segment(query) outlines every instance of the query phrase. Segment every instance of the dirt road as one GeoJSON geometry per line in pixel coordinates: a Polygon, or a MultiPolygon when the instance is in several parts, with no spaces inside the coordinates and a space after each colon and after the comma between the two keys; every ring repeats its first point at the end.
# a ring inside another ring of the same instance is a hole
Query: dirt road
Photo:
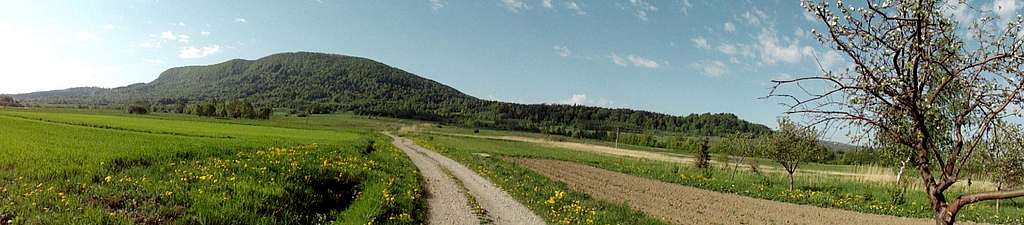
{"type": "Polygon", "coordinates": [[[586,193],[598,199],[626,204],[634,209],[675,224],[853,224],[857,225],[870,224],[935,224],[929,219],[914,219],[868,214],[842,210],[778,202],[710,191],[668,183],[610,171],[576,163],[555,160],[533,159],[512,159],[516,163],[522,165],[553,179],[567,184],[575,190],[586,193]]]}
{"type": "Polygon", "coordinates": [[[384,133],[394,139],[393,144],[405,152],[419,169],[427,182],[426,189],[428,193],[429,215],[428,219],[429,224],[479,224],[483,222],[492,222],[499,225],[520,225],[545,224],[542,219],[492,183],[461,164],[442,155],[417,145],[412,140],[384,133]],[[474,214],[469,203],[466,193],[472,196],[485,213],[479,217],[474,214]]]}

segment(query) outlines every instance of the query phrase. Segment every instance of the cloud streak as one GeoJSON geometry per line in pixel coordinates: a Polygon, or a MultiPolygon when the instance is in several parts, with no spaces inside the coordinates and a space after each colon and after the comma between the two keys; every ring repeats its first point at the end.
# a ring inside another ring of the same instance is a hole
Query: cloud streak
{"type": "Polygon", "coordinates": [[[202,58],[220,52],[221,47],[218,45],[210,45],[212,46],[194,47],[190,46],[182,47],[179,51],[178,57],[184,59],[191,59],[202,58]]]}
{"type": "Polygon", "coordinates": [[[501,0],[501,3],[503,7],[510,11],[514,13],[518,13],[523,10],[528,9],[528,5],[522,0],[501,0]]]}
{"type": "Polygon", "coordinates": [[[645,0],[629,0],[629,8],[633,10],[634,14],[637,18],[643,22],[647,22],[650,18],[649,19],[650,14],[658,10],[658,8],[652,4],[651,4],[645,0]]]}
{"type": "Polygon", "coordinates": [[[727,73],[726,63],[716,60],[711,60],[709,61],[704,61],[696,62],[690,65],[693,68],[701,73],[706,76],[713,77],[719,77],[727,73]]]}
{"type": "Polygon", "coordinates": [[[609,56],[613,64],[625,67],[629,67],[630,66],[649,69],[656,69],[661,68],[662,64],[654,60],[644,57],[632,54],[627,55],[624,57],[620,56],[614,53],[609,56]]]}

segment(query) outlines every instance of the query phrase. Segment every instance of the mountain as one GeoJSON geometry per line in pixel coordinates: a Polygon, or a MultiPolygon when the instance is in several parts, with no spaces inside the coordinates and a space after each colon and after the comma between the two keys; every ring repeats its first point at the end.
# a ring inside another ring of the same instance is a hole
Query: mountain
{"type": "Polygon", "coordinates": [[[192,104],[208,101],[241,99],[261,105],[318,113],[346,111],[358,114],[407,118],[454,123],[468,126],[543,132],[584,137],[603,136],[616,129],[638,131],[665,131],[699,135],[722,135],[732,133],[764,134],[771,131],[766,126],[745,121],[727,113],[676,116],[628,109],[611,109],[585,106],[506,103],[479,99],[442,84],[366,58],[320,53],[297,52],[276,54],[255,60],[236,59],[213,65],[177,67],[166,70],[155,81],[108,89],[88,87],[14,95],[15,99],[24,103],[75,104],[118,106],[133,102],[146,101],[155,105],[192,104]]]}

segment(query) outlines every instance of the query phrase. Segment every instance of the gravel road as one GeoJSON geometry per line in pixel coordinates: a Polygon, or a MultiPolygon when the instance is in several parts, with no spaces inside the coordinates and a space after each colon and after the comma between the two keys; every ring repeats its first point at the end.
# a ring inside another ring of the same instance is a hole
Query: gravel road
{"type": "Polygon", "coordinates": [[[429,224],[479,224],[483,222],[491,222],[498,225],[522,225],[545,224],[542,219],[488,180],[480,176],[468,168],[449,158],[417,145],[411,140],[385,133],[394,139],[393,144],[404,151],[413,161],[425,178],[428,195],[429,213],[429,224]],[[466,190],[486,213],[480,219],[473,213],[466,195],[466,190]]]}

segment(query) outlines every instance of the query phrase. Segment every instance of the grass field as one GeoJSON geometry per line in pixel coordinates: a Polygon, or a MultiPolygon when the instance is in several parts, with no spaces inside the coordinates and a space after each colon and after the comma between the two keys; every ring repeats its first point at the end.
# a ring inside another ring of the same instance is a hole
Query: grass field
{"type": "MultiPolygon", "coordinates": [[[[173,114],[127,115],[118,112],[65,109],[0,109],[0,179],[0,223],[11,221],[15,224],[417,224],[425,222],[425,203],[419,174],[408,158],[377,131],[409,127],[419,122],[339,114],[298,117],[277,116],[272,120],[224,120],[173,114]]],[[[449,156],[486,177],[552,224],[665,224],[621,204],[597,200],[508,160],[512,158],[537,158],[570,161],[642,177],[704,189],[764,199],[886,215],[927,218],[932,216],[922,192],[911,191],[905,204],[891,204],[890,193],[895,189],[889,184],[802,172],[797,179],[798,191],[788,192],[784,175],[773,173],[763,176],[720,168],[708,172],[695,169],[690,165],[580,152],[534,143],[440,135],[428,132],[497,136],[522,136],[609,146],[615,143],[573,139],[518,132],[482,130],[477,134],[471,129],[425,126],[405,132],[422,145],[449,156]]],[[[960,214],[960,220],[999,223],[1024,223],[1024,205],[1019,201],[1003,201],[997,213],[994,201],[972,205],[960,214]]],[[[885,173],[886,168],[810,164],[800,168],[855,173],[885,173]]],[[[654,148],[619,145],[623,148],[686,155],[654,148]]],[[[761,165],[772,165],[770,161],[760,159],[761,165]]]]}
{"type": "Polygon", "coordinates": [[[387,125],[386,121],[370,121],[346,116],[328,116],[304,120],[277,118],[271,121],[223,121],[162,115],[132,116],[100,112],[73,112],[57,110],[9,110],[0,110],[0,155],[0,212],[0,221],[11,221],[15,224],[150,224],[161,223],[186,224],[291,224],[327,223],[344,224],[417,224],[424,220],[419,212],[425,208],[418,173],[409,160],[371,127],[387,125]]]}
{"type": "MultiPolygon", "coordinates": [[[[542,158],[579,162],[596,167],[653,179],[711,190],[770,200],[850,210],[875,214],[909,217],[928,218],[932,216],[925,195],[918,191],[908,192],[906,203],[893,204],[889,193],[895,190],[892,184],[854,181],[828,176],[797,176],[798,191],[787,191],[787,179],[779,173],[761,176],[743,172],[734,173],[730,170],[716,169],[710,171],[710,176],[705,176],[705,171],[696,169],[690,165],[592,154],[550,147],[532,143],[426,134],[413,134],[420,143],[456,159],[483,174],[498,174],[495,178],[510,179],[516,182],[495,182],[508,190],[517,190],[515,196],[539,212],[544,209],[543,202],[545,195],[550,196],[550,187],[569,192],[568,196],[580,196],[549,180],[536,178],[537,174],[499,159],[501,157],[542,158]],[[485,157],[480,154],[490,155],[485,157]]],[[[993,202],[985,202],[970,206],[958,216],[962,220],[996,223],[1024,224],[1024,205],[1019,201],[1003,201],[997,213],[993,202]]],[[[609,217],[613,220],[624,220],[622,215],[608,212],[609,217]]],[[[545,217],[557,221],[557,217],[549,215],[545,217]]]]}

